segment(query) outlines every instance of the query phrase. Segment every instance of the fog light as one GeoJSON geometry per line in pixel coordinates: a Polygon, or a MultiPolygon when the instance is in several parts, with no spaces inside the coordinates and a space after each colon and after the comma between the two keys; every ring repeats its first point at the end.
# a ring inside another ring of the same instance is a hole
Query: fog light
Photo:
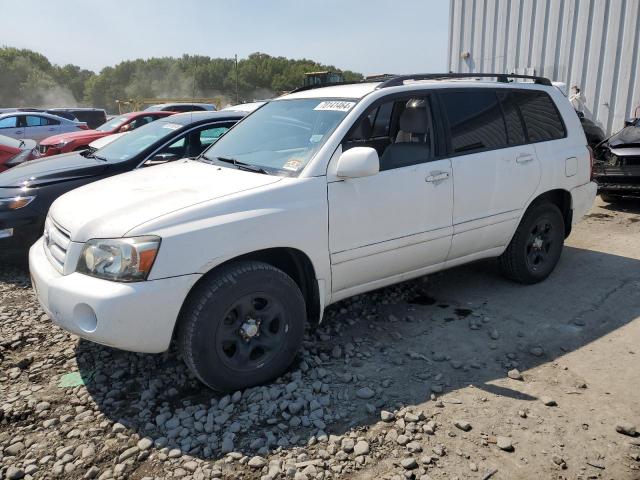
{"type": "Polygon", "coordinates": [[[75,323],[81,330],[87,333],[91,333],[95,331],[97,327],[97,319],[96,315],[94,311],[89,305],[81,303],[75,306],[73,314],[75,323]]]}

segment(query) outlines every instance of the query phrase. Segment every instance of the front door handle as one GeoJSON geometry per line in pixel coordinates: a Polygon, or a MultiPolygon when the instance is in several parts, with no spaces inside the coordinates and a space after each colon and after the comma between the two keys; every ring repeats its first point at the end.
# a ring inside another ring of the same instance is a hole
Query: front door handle
{"type": "Polygon", "coordinates": [[[516,162],[522,164],[528,163],[534,160],[534,158],[532,154],[524,153],[517,155],[516,162]]]}
{"type": "Polygon", "coordinates": [[[55,131],[55,128],[49,128],[48,131],[55,131]]]}
{"type": "Polygon", "coordinates": [[[16,133],[14,134],[20,134],[25,133],[23,131],[19,130],[14,132],[16,133]]]}
{"type": "Polygon", "coordinates": [[[432,171],[425,179],[425,181],[431,183],[438,184],[443,181],[449,178],[449,172],[443,171],[432,171]]]}

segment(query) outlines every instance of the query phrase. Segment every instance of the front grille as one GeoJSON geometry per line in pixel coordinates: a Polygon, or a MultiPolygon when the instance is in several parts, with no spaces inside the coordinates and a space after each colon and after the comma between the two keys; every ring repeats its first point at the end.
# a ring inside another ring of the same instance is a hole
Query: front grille
{"type": "Polygon", "coordinates": [[[39,145],[38,148],[39,153],[43,155],[47,152],[48,146],[44,145],[39,145]]]}
{"type": "Polygon", "coordinates": [[[67,251],[70,243],[70,234],[49,217],[48,216],[45,222],[44,239],[44,249],[50,261],[59,272],[63,274],[67,251]]]}

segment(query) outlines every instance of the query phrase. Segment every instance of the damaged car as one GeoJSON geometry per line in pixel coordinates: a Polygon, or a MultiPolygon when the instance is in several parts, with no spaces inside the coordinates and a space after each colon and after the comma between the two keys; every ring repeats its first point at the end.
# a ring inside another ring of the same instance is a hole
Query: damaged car
{"type": "Polygon", "coordinates": [[[624,128],[601,144],[596,150],[596,158],[593,172],[594,178],[598,185],[598,191],[602,199],[606,202],[613,203],[625,197],[633,197],[640,198],[640,118],[626,120],[624,128]]]}

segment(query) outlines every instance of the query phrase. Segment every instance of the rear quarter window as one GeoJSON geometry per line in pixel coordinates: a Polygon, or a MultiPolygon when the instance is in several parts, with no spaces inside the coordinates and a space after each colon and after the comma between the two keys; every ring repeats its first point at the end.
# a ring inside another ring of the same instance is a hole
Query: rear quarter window
{"type": "Polygon", "coordinates": [[[552,99],[546,92],[538,91],[513,91],[513,97],[522,115],[528,139],[530,143],[560,139],[566,137],[567,132],[563,121],[552,99]]]}

